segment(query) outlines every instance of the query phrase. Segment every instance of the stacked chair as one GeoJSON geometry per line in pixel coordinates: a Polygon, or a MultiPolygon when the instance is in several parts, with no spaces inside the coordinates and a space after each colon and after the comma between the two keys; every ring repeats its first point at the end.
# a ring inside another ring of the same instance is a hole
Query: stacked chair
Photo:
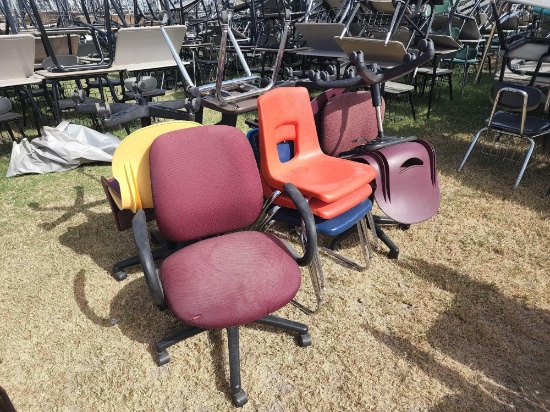
{"type": "MultiPolygon", "coordinates": [[[[264,204],[262,186],[254,156],[246,138],[242,132],[230,126],[215,125],[199,127],[175,128],[170,132],[159,135],[163,131],[148,129],[148,142],[137,143],[147,148],[139,161],[125,161],[120,153],[114,153],[125,165],[126,175],[117,176],[124,205],[128,204],[134,214],[132,218],[132,227],[141,264],[155,305],[162,309],[167,307],[187,326],[181,331],[157,343],[157,361],[160,366],[170,361],[166,349],[178,342],[210,329],[227,328],[231,394],[234,405],[241,406],[247,402],[247,396],[241,386],[239,351],[239,326],[252,322],[284,329],[298,334],[298,344],[304,347],[312,344],[307,325],[276,317],[271,314],[290,302],[298,291],[301,281],[300,266],[308,266],[317,252],[315,225],[310,208],[305,199],[291,182],[285,182],[281,188],[301,215],[303,222],[304,255],[300,256],[274,235],[255,230],[246,230],[264,219],[268,205],[264,204]],[[151,190],[154,212],[159,231],[164,239],[171,244],[186,244],[184,248],[171,250],[157,271],[150,245],[144,199],[147,188],[151,190]],[[144,180],[147,169],[150,173],[150,179],[137,186],[135,179],[139,174],[144,180]],[[141,167],[139,172],[131,172],[134,167],[141,167]]],[[[135,136],[129,136],[128,144],[136,142],[135,136]]]]}
{"type": "MultiPolygon", "coordinates": [[[[361,266],[328,249],[324,249],[337,259],[358,269],[367,268],[371,254],[366,219],[370,220],[370,227],[374,227],[372,220],[371,183],[377,174],[371,166],[336,158],[325,154],[320,147],[308,91],[304,87],[274,89],[258,98],[258,115],[259,129],[258,152],[264,192],[266,196],[275,190],[282,190],[285,181],[292,181],[303,195],[307,198],[311,209],[316,218],[317,230],[325,235],[336,236],[352,227],[357,227],[365,265],[361,266]]],[[[308,313],[313,313],[319,310],[323,300],[324,276],[317,256],[312,267],[310,268],[314,287],[317,297],[317,309],[311,310],[296,302],[297,305],[308,313]]],[[[293,204],[287,196],[281,195],[273,202],[282,207],[273,219],[296,225],[299,221],[293,209],[293,204]]]]}
{"type": "Polygon", "coordinates": [[[421,40],[418,45],[419,55],[413,59],[404,59],[402,63],[383,71],[372,65],[367,63],[367,56],[362,51],[350,53],[350,60],[359,75],[352,78],[334,81],[324,81],[321,76],[316,81],[317,87],[332,88],[340,86],[340,90],[330,90],[314,101],[318,128],[326,138],[326,142],[322,144],[331,155],[368,164],[377,170],[374,195],[380,208],[387,216],[374,216],[377,236],[389,247],[389,258],[398,258],[399,249],[379,226],[385,224],[396,224],[406,228],[411,224],[419,223],[432,217],[439,209],[440,201],[440,192],[434,150],[430,144],[413,136],[401,137],[389,137],[384,135],[383,122],[383,99],[381,95],[381,83],[398,79],[431,59],[436,51],[432,40],[421,40]],[[344,93],[343,88],[366,87],[370,87],[370,94],[361,96],[358,92],[344,93]],[[330,120],[323,124],[323,116],[330,120]],[[367,126],[366,119],[371,119],[371,124],[367,126]]]}
{"type": "MultiPolygon", "coordinates": [[[[198,123],[187,121],[173,121],[160,123],[139,129],[128,136],[119,146],[113,156],[112,167],[113,177],[102,177],[101,180],[117,229],[123,231],[131,228],[133,217],[139,210],[143,210],[148,220],[154,220],[153,200],[151,190],[149,160],[149,152],[151,143],[160,135],[171,131],[200,126],[198,123]]],[[[135,256],[123,260],[114,264],[112,273],[115,279],[121,281],[127,277],[126,268],[139,264],[139,257],[135,256]]],[[[164,244],[164,246],[154,251],[154,256],[159,258],[167,256],[170,249],[174,249],[177,245],[164,244]]]]}

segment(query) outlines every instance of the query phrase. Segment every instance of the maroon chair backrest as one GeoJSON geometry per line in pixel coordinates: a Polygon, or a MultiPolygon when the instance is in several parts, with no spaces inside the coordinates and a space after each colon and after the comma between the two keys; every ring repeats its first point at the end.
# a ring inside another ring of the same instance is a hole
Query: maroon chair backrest
{"type": "Polygon", "coordinates": [[[153,142],[150,152],[151,185],[157,224],[162,235],[171,242],[191,240],[245,228],[254,222],[261,210],[263,203],[262,189],[259,174],[251,147],[243,133],[234,127],[218,125],[214,125],[173,131],[160,136],[153,142]]]}
{"type": "MultiPolygon", "coordinates": [[[[378,128],[376,118],[376,112],[372,102],[371,92],[366,91],[358,91],[332,95],[322,109],[322,113],[320,125],[321,130],[318,131],[321,147],[324,153],[332,156],[336,156],[340,153],[354,148],[376,138],[378,134],[378,128]]],[[[381,109],[382,119],[383,119],[385,106],[383,101],[381,109]]]]}

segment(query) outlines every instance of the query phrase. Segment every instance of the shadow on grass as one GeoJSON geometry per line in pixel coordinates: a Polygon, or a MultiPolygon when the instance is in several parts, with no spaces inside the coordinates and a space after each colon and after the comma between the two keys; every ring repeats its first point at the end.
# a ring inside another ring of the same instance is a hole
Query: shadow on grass
{"type": "Polygon", "coordinates": [[[93,212],[93,208],[105,204],[107,200],[99,200],[85,203],[85,189],[81,186],[75,186],[75,202],[70,206],[42,206],[34,202],[27,205],[35,212],[63,212],[58,218],[50,222],[38,223],[44,230],[51,231],[63,223],[69,222],[74,218],[82,213],[87,219],[78,225],[69,227],[59,238],[60,243],[80,255],[89,255],[97,265],[110,273],[114,263],[135,254],[135,247],[130,233],[121,233],[117,231],[111,213],[93,212]]]}
{"type": "Polygon", "coordinates": [[[467,381],[460,372],[442,363],[430,353],[401,337],[390,335],[366,325],[373,336],[395,352],[417,366],[426,374],[442,383],[456,393],[445,398],[432,410],[436,411],[465,410],[520,410],[547,411],[550,407],[550,312],[526,306],[500,293],[495,286],[474,280],[445,266],[433,265],[418,259],[411,264],[400,262],[401,266],[411,270],[414,274],[454,295],[452,306],[436,320],[426,336],[431,347],[480,375],[475,382],[467,381]]]}
{"type": "MultiPolygon", "coordinates": [[[[149,290],[143,277],[129,281],[111,301],[109,316],[105,318],[97,315],[89,304],[86,294],[86,271],[81,269],[75,277],[73,287],[74,298],[83,314],[92,322],[101,327],[117,327],[127,337],[133,341],[147,344],[148,350],[152,357],[151,362],[156,363],[156,356],[155,343],[184,328],[186,326],[168,310],[161,311],[153,305],[149,290]]],[[[230,392],[229,377],[224,366],[228,364],[227,342],[223,337],[222,330],[207,330],[209,350],[215,373],[213,379],[218,390],[226,394],[227,399],[231,401],[230,392]]],[[[197,339],[192,337],[188,340],[197,339]]],[[[191,353],[189,356],[196,356],[191,353]]]]}

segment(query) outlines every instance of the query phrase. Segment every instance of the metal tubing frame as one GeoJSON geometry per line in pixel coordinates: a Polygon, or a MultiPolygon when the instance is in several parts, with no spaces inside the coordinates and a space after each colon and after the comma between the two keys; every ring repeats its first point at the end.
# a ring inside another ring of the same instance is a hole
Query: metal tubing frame
{"type": "Polygon", "coordinates": [[[218,68],[216,82],[198,87],[201,92],[207,92],[215,89],[215,98],[224,103],[229,103],[260,95],[270,90],[274,85],[282,60],[290,26],[290,13],[285,13],[285,24],[277,55],[272,77],[267,85],[262,88],[255,87],[250,91],[230,96],[222,96],[223,86],[237,85],[245,83],[252,80],[259,80],[260,77],[252,74],[238,43],[229,27],[230,16],[228,15],[227,22],[222,21],[221,27],[222,31],[218,61],[218,68]],[[240,62],[247,76],[229,80],[223,80],[227,47],[227,40],[228,36],[240,62]]]}
{"type": "Polygon", "coordinates": [[[40,17],[39,12],[35,0],[29,0],[29,4],[36,20],[41,35],[41,39],[46,53],[48,57],[51,57],[54,66],[48,69],[49,71],[56,72],[62,72],[79,71],[89,69],[102,69],[109,68],[112,64],[114,55],[113,51],[114,47],[112,36],[111,23],[109,13],[109,0],[103,0],[104,7],[106,31],[108,43],[109,55],[109,61],[104,64],[104,57],[100,49],[101,59],[100,63],[92,64],[86,64],[74,66],[64,66],[59,64],[49,40],[47,32],[40,17]]]}
{"type": "Polygon", "coordinates": [[[191,87],[195,87],[195,85],[181,60],[179,53],[175,48],[166,31],[164,25],[160,29],[163,35],[173,57],[183,77],[187,84],[191,87]]]}

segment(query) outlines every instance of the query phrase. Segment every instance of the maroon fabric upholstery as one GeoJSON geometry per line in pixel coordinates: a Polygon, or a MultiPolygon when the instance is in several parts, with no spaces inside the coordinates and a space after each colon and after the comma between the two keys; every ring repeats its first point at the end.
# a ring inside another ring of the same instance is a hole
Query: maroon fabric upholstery
{"type": "Polygon", "coordinates": [[[251,146],[243,133],[234,127],[214,125],[173,131],[158,137],[153,143],[150,150],[151,180],[154,206],[158,228],[166,239],[172,241],[183,241],[196,239],[248,227],[259,215],[263,202],[261,183],[251,146]]]}
{"type": "MultiPolygon", "coordinates": [[[[350,92],[334,96],[326,103],[322,111],[322,120],[321,129],[319,133],[320,144],[323,152],[329,155],[336,156],[341,152],[349,150],[365,142],[364,140],[359,142],[353,140],[360,138],[368,140],[374,140],[377,136],[378,130],[375,109],[372,104],[372,98],[370,92],[364,91],[359,91],[355,92],[350,92]]],[[[384,101],[381,108],[382,118],[383,118],[385,106],[384,101]]]]}
{"type": "Polygon", "coordinates": [[[295,295],[300,287],[301,277],[299,266],[281,241],[271,234],[251,231],[233,233],[204,240],[186,247],[167,258],[161,266],[161,275],[167,302],[170,308],[176,316],[188,324],[207,329],[228,327],[248,323],[263,317],[277,310],[288,303],[295,295]]]}

